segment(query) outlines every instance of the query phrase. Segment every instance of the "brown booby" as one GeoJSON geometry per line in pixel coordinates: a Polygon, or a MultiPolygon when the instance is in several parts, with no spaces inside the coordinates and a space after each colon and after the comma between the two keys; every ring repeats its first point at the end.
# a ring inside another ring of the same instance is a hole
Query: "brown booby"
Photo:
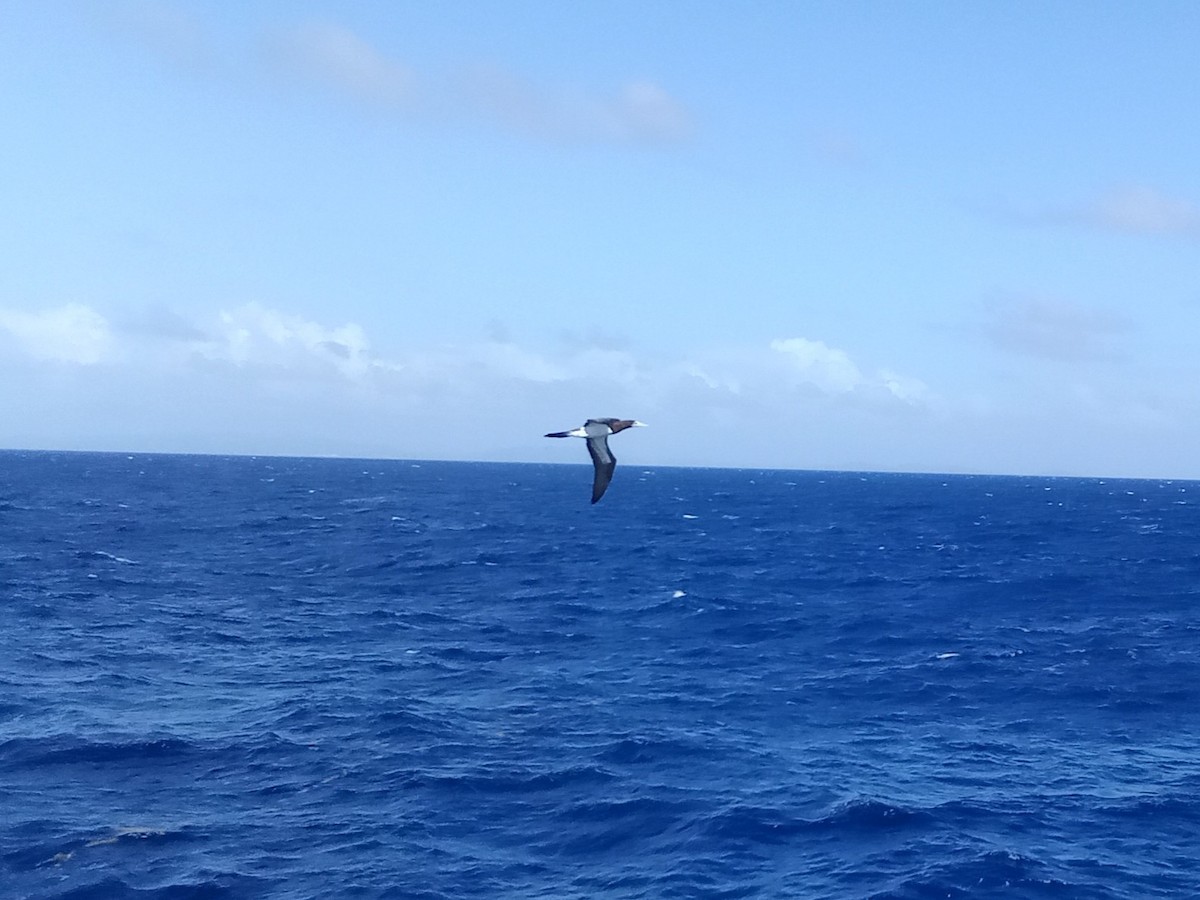
{"type": "Polygon", "coordinates": [[[615,469],[616,459],[608,447],[607,437],[631,427],[644,427],[644,423],[634,420],[611,418],[592,418],[587,420],[583,426],[573,430],[546,434],[545,436],[555,438],[578,437],[586,439],[588,450],[594,465],[594,477],[591,503],[595,504],[600,500],[607,488],[615,469]]]}

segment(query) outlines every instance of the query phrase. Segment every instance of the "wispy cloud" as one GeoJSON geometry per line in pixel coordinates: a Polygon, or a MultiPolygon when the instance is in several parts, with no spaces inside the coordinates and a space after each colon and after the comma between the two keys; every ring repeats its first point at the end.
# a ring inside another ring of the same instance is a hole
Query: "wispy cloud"
{"type": "Polygon", "coordinates": [[[243,48],[207,28],[198,16],[169,0],[119,0],[96,10],[94,16],[108,28],[160,58],[186,70],[213,66],[219,58],[230,65],[229,72],[243,70],[246,64],[269,66],[305,92],[319,91],[393,117],[435,125],[485,126],[541,141],[641,145],[667,144],[687,139],[694,130],[694,119],[681,101],[653,78],[634,75],[607,87],[542,83],[500,63],[463,64],[444,68],[418,67],[373,37],[330,20],[280,26],[260,33],[257,58],[247,59],[243,48]]]}
{"type": "Polygon", "coordinates": [[[1039,205],[1011,208],[1000,215],[1021,224],[1081,227],[1114,233],[1134,235],[1200,237],[1200,206],[1189,200],[1143,184],[1131,184],[1113,188],[1086,201],[1056,206],[1039,205]]]}
{"type": "Polygon", "coordinates": [[[829,163],[845,166],[860,165],[865,158],[864,148],[856,136],[848,130],[837,128],[822,128],[814,132],[811,141],[811,147],[817,156],[829,163]]]}
{"type": "Polygon", "coordinates": [[[419,392],[435,385],[438,392],[476,393],[479,387],[486,386],[495,389],[498,385],[518,383],[544,384],[568,380],[571,376],[571,369],[541,354],[526,349],[508,339],[490,339],[481,341],[397,352],[388,361],[379,363],[378,368],[391,373],[386,380],[388,385],[398,385],[402,390],[419,392]]]}
{"type": "Polygon", "coordinates": [[[692,118],[681,103],[652,79],[633,79],[601,92],[538,84],[501,65],[479,64],[438,72],[416,70],[404,60],[344,26],[332,23],[311,23],[283,31],[275,43],[275,59],[306,84],[319,84],[355,101],[368,103],[386,112],[425,120],[489,124],[502,130],[544,140],[631,143],[661,143],[682,140],[692,132],[692,118]]]}
{"type": "Polygon", "coordinates": [[[1142,234],[1179,234],[1200,236],[1200,208],[1186,200],[1168,195],[1149,187],[1136,185],[1111,191],[1089,206],[1083,214],[1084,219],[1099,227],[1117,231],[1142,234]]]}
{"type": "Polygon", "coordinates": [[[994,302],[987,307],[982,328],[984,336],[995,346],[1005,351],[1033,357],[1064,361],[1089,361],[1115,359],[1120,356],[1117,338],[1132,330],[1132,325],[1127,319],[1112,312],[1066,300],[1034,297],[994,302]]]}
{"type": "Polygon", "coordinates": [[[400,61],[390,57],[350,30],[332,23],[312,23],[286,31],[278,42],[279,59],[297,74],[342,92],[356,99],[395,109],[412,107],[417,100],[415,77],[411,70],[400,61]]]}
{"type": "Polygon", "coordinates": [[[445,98],[451,111],[491,121],[508,130],[553,140],[587,140],[625,142],[668,142],[686,138],[692,129],[691,118],[678,101],[657,83],[647,80],[628,81],[607,94],[593,94],[576,90],[543,88],[499,66],[478,66],[451,76],[445,98]]]}
{"type": "Polygon", "coordinates": [[[117,0],[111,3],[95,5],[90,12],[103,20],[108,27],[137,43],[167,63],[184,68],[202,68],[212,61],[215,49],[208,33],[198,18],[178,5],[162,0],[117,0]]]}

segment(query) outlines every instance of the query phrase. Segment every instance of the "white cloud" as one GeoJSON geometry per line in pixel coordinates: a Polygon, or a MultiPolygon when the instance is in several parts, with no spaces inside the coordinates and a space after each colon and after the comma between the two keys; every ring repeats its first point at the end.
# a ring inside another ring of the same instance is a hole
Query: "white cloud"
{"type": "Polygon", "coordinates": [[[741,384],[735,380],[726,380],[720,375],[714,374],[707,369],[695,363],[688,362],[680,365],[678,371],[683,376],[696,379],[711,391],[722,391],[732,394],[737,394],[741,392],[741,384]]]}
{"type": "Polygon", "coordinates": [[[772,341],[769,347],[786,360],[786,374],[792,381],[813,387],[830,396],[855,395],[895,400],[911,405],[927,404],[933,397],[922,380],[886,369],[880,369],[871,374],[865,374],[844,350],[830,347],[818,340],[795,337],[772,341]]]}
{"type": "Polygon", "coordinates": [[[78,304],[39,312],[0,311],[0,329],[12,333],[31,357],[83,364],[111,361],[153,376],[155,368],[180,372],[217,366],[242,373],[244,379],[348,381],[414,397],[425,391],[476,395],[506,389],[505,385],[574,385],[575,389],[659,398],[684,385],[702,386],[709,396],[770,398],[789,395],[798,388],[828,396],[883,395],[911,404],[928,400],[928,391],[921,381],[883,369],[866,375],[845,351],[800,336],[770,342],[768,355],[755,348],[720,348],[677,359],[661,359],[605,344],[571,341],[548,352],[529,349],[506,336],[423,348],[394,348],[390,353],[378,353],[358,323],[326,324],[253,303],[223,311],[209,321],[193,322],[168,309],[119,319],[116,327],[94,310],[78,304]]]}
{"type": "Polygon", "coordinates": [[[361,327],[353,323],[331,327],[253,304],[220,313],[213,339],[192,342],[193,349],[207,359],[227,362],[240,366],[268,367],[278,370],[310,371],[313,367],[337,372],[348,378],[360,378],[372,368],[387,365],[371,355],[367,339],[361,327]]]}
{"type": "Polygon", "coordinates": [[[401,384],[406,391],[437,382],[439,390],[460,388],[470,390],[473,385],[493,386],[505,382],[547,383],[567,380],[602,366],[611,372],[621,368],[610,363],[617,354],[588,350],[569,366],[523,347],[505,337],[473,342],[395,351],[387,356],[376,354],[363,328],[355,323],[327,325],[253,303],[222,312],[213,326],[203,330],[211,336],[185,342],[189,352],[207,360],[250,370],[269,370],[273,376],[326,374],[364,383],[378,376],[381,389],[401,384]]]}
{"type": "Polygon", "coordinates": [[[107,320],[94,310],[80,304],[70,304],[61,307],[37,312],[0,309],[0,329],[11,334],[29,354],[38,359],[83,365],[100,363],[111,357],[114,343],[112,331],[107,320]]]}
{"type": "Polygon", "coordinates": [[[883,387],[894,397],[907,403],[914,404],[924,403],[930,400],[931,395],[928,386],[919,379],[898,374],[889,370],[884,369],[879,371],[879,380],[883,387]]]}
{"type": "MultiPolygon", "coordinates": [[[[40,421],[36,409],[0,392],[31,445],[119,447],[250,452],[326,453],[471,458],[556,458],[534,438],[590,415],[631,415],[663,425],[662,452],[682,452],[690,464],[718,464],[737,446],[776,464],[831,461],[842,437],[859,422],[907,421],[925,415],[926,390],[919,381],[884,370],[870,375],[841,350],[798,336],[756,347],[721,347],[682,356],[560,340],[539,348],[505,337],[410,348],[382,339],[373,341],[357,322],[317,321],[253,303],[194,320],[170,310],[155,310],[153,317],[117,317],[115,326],[86,306],[0,316],[0,329],[16,335],[25,354],[1,360],[10,374],[42,383],[41,391],[64,390],[61,422],[40,421]],[[672,450],[673,436],[701,422],[727,436],[715,444],[672,450]],[[80,363],[107,362],[101,370],[80,368],[67,382],[47,365],[30,365],[30,355],[80,363]],[[776,423],[794,438],[784,446],[768,423],[776,423]],[[401,423],[415,420],[424,424],[416,433],[401,423]],[[804,427],[816,418],[825,424],[819,430],[804,427]],[[122,401],[136,393],[138,404],[122,401]]],[[[642,452],[651,453],[658,438],[642,441],[642,452]]]]}
{"type": "MultiPolygon", "coordinates": [[[[813,338],[790,336],[753,347],[726,346],[675,356],[633,345],[622,349],[561,341],[538,347],[506,335],[433,347],[405,347],[354,322],[310,318],[252,303],[199,319],[160,309],[150,318],[107,318],[81,304],[38,311],[0,311],[0,361],[10,382],[30,388],[0,393],[0,404],[14,445],[227,452],[325,453],[431,458],[587,460],[539,437],[593,415],[633,415],[655,426],[618,450],[626,464],[652,460],[663,463],[1018,471],[1120,471],[1121,453],[1146,443],[1146,432],[1174,435],[1195,404],[1185,390],[1187,372],[1159,391],[1132,390],[1112,367],[1077,368],[1053,380],[1036,370],[1017,366],[1010,382],[991,386],[987,403],[970,410],[963,399],[936,397],[922,381],[813,338]],[[713,435],[710,441],[679,440],[699,428],[713,435]]],[[[999,337],[1037,352],[1061,354],[1084,334],[1111,335],[1107,318],[1085,308],[1042,301],[1008,304],[999,337]]]]}
{"type": "Polygon", "coordinates": [[[798,338],[771,341],[771,349],[786,356],[801,379],[831,393],[846,393],[863,384],[864,380],[858,368],[844,351],[826,346],[823,342],[798,338]]]}

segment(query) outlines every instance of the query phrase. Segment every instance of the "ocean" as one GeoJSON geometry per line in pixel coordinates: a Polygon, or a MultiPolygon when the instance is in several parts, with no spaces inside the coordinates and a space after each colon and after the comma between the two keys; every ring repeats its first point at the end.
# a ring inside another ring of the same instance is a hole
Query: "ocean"
{"type": "Polygon", "coordinates": [[[604,501],[589,505],[591,466],[27,452],[0,452],[0,897],[68,900],[236,898],[1200,898],[1200,482],[619,467],[604,501]]]}

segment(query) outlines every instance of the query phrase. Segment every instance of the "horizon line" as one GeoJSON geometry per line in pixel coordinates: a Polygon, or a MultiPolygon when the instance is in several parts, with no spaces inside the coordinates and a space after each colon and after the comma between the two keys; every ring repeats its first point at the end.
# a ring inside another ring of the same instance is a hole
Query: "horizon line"
{"type": "MultiPolygon", "coordinates": [[[[490,465],[542,465],[591,467],[590,463],[575,461],[467,459],[453,458],[355,455],[308,453],[273,453],[162,450],[117,450],[29,447],[0,447],[0,454],[19,454],[23,453],[133,456],[162,456],[297,460],[336,460],[341,461],[473,464],[490,465]]],[[[907,475],[923,477],[970,478],[978,477],[1179,482],[1198,482],[1200,477],[1147,475],[1071,474],[1040,472],[944,471],[912,469],[878,469],[768,466],[764,465],[707,465],[625,462],[625,468],[660,469],[695,469],[849,475],[907,475]]]]}

